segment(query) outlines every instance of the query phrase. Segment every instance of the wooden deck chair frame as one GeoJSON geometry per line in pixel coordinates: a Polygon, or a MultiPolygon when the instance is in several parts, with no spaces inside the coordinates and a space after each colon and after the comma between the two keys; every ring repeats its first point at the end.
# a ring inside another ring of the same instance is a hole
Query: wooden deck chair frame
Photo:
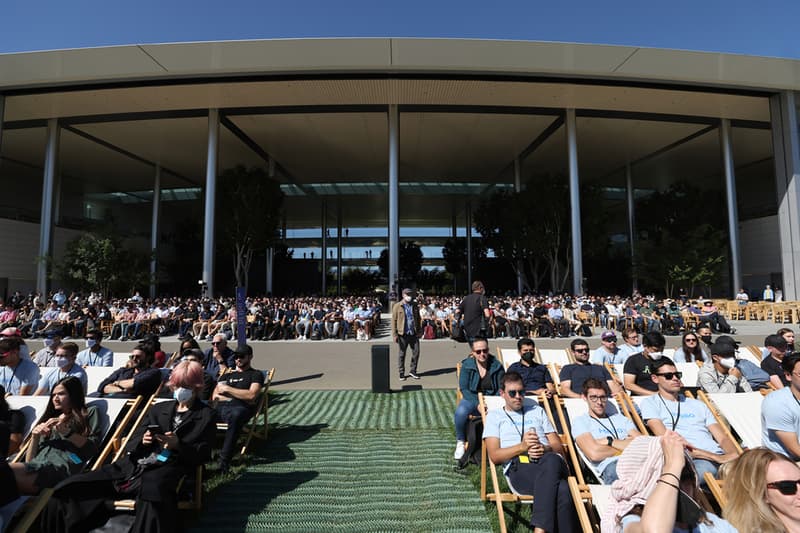
{"type": "Polygon", "coordinates": [[[727,504],[727,499],[724,492],[724,481],[716,479],[710,472],[705,472],[704,478],[711,493],[721,508],[724,508],[727,504]]]}
{"type": "Polygon", "coordinates": [[[722,416],[717,408],[708,396],[703,390],[699,390],[697,394],[699,399],[708,407],[715,419],[722,429],[725,434],[734,444],[738,453],[742,453],[743,450],[738,440],[734,436],[728,423],[722,416]]]}
{"type": "Polygon", "coordinates": [[[576,509],[581,529],[583,533],[599,533],[599,524],[600,518],[594,508],[592,494],[589,486],[579,483],[575,476],[570,476],[567,480],[571,496],[576,509]]]}
{"type": "Polygon", "coordinates": [[[763,354],[761,350],[755,345],[750,345],[746,347],[748,351],[754,355],[759,361],[763,361],[763,354]]]}
{"type": "Polygon", "coordinates": [[[621,392],[615,396],[617,403],[624,415],[632,420],[642,435],[651,435],[651,433],[639,415],[632,398],[628,394],[621,392]]]}
{"type": "MultiPolygon", "coordinates": [[[[256,405],[256,409],[249,422],[249,427],[245,442],[240,451],[240,455],[244,455],[247,453],[252,437],[256,436],[262,439],[266,439],[268,434],[268,394],[269,388],[274,376],[275,368],[271,368],[266,376],[260,392],[256,405]],[[261,432],[259,432],[258,425],[258,417],[263,414],[264,423],[261,432]]],[[[224,422],[218,422],[216,425],[218,431],[227,431],[229,425],[224,422]]]]}

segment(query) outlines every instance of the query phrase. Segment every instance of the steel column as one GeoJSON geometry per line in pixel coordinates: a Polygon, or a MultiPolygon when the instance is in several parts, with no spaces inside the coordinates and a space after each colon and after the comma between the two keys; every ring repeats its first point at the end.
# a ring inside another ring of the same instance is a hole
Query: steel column
{"type": "Polygon", "coordinates": [[[203,247],[203,268],[202,279],[207,285],[207,296],[214,298],[214,263],[215,241],[215,210],[219,136],[220,115],[218,109],[209,109],[208,118],[207,159],[206,170],[204,234],[203,247]]]}
{"type": "Polygon", "coordinates": [[[797,100],[795,92],[786,91],[771,97],[770,104],[778,207],[778,220],[780,239],[783,293],[784,300],[794,301],[800,297],[800,228],[800,174],[800,137],[798,133],[797,100]]]}
{"type": "Polygon", "coordinates": [[[274,265],[274,248],[269,246],[266,250],[266,294],[271,296],[273,289],[274,265]]]}
{"type": "Polygon", "coordinates": [[[632,281],[632,289],[634,293],[638,290],[638,284],[636,263],[635,246],[636,227],[635,224],[635,201],[632,170],[630,162],[626,166],[625,172],[626,178],[626,198],[628,225],[628,233],[630,254],[632,281]]]}
{"type": "Polygon", "coordinates": [[[322,219],[321,224],[321,235],[322,239],[321,250],[321,272],[322,276],[321,285],[321,296],[327,296],[327,259],[328,254],[327,245],[328,228],[327,221],[327,200],[322,199],[321,214],[322,219]]]}
{"type": "Polygon", "coordinates": [[[471,204],[468,202],[466,206],[466,237],[467,259],[467,290],[470,290],[472,283],[472,274],[473,276],[472,267],[472,211],[471,204]]]}
{"type": "Polygon", "coordinates": [[[724,171],[728,219],[729,239],[731,254],[731,269],[732,273],[730,298],[733,298],[742,287],[743,281],[741,270],[741,255],[738,222],[738,216],[735,171],[732,148],[731,119],[723,118],[720,125],[720,139],[724,171]]]}
{"type": "Polygon", "coordinates": [[[565,121],[567,138],[569,178],[571,225],[572,247],[573,281],[573,294],[578,295],[583,293],[582,243],[581,230],[580,192],[576,127],[576,118],[575,109],[567,109],[565,121]]]}
{"type": "Polygon", "coordinates": [[[342,211],[341,202],[340,200],[337,210],[337,295],[340,296],[342,295],[342,221],[342,211]]]}
{"type": "Polygon", "coordinates": [[[157,290],[158,254],[159,232],[161,201],[161,167],[158,163],[155,168],[152,209],[151,234],[151,250],[150,273],[149,295],[151,300],[155,299],[157,290]]]}
{"type": "Polygon", "coordinates": [[[2,148],[3,135],[4,123],[4,119],[5,97],[3,94],[0,94],[0,151],[2,148]]]}
{"type": "MultiPolygon", "coordinates": [[[[514,159],[514,185],[515,193],[519,194],[522,190],[521,179],[521,162],[519,157],[514,159]]],[[[522,269],[524,264],[522,259],[517,259],[517,287],[518,295],[522,296],[523,288],[523,282],[522,269]]]]}
{"type": "Polygon", "coordinates": [[[43,297],[47,298],[48,282],[48,268],[51,257],[53,225],[54,190],[58,162],[60,139],[60,125],[57,119],[48,119],[47,124],[47,134],[44,169],[40,225],[39,257],[37,264],[37,290],[43,297]]]}
{"type": "Polygon", "coordinates": [[[388,111],[389,145],[389,204],[388,208],[389,220],[389,233],[388,237],[389,249],[389,292],[394,291],[398,300],[400,288],[397,283],[399,274],[399,156],[399,113],[397,104],[390,104],[388,111]]]}

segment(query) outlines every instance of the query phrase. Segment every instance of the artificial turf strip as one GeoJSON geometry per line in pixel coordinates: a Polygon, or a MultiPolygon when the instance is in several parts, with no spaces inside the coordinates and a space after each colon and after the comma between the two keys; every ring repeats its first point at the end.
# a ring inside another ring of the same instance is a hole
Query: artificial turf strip
{"type": "Polygon", "coordinates": [[[276,394],[275,403],[270,409],[270,440],[256,448],[248,469],[237,479],[218,488],[207,498],[206,507],[191,531],[277,531],[286,532],[433,531],[486,532],[492,529],[483,504],[468,477],[454,470],[452,456],[453,438],[450,420],[454,401],[453,391],[422,390],[389,395],[376,395],[362,391],[295,391],[276,394]],[[444,418],[437,412],[443,409],[448,416],[444,418]]]}

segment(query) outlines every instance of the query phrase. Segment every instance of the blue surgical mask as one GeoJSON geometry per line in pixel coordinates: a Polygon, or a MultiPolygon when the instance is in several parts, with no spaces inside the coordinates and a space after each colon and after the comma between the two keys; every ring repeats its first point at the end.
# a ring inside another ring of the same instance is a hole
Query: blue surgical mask
{"type": "Polygon", "coordinates": [[[98,342],[94,339],[86,339],[86,346],[87,348],[91,348],[95,346],[97,343],[98,342]]]}
{"type": "Polygon", "coordinates": [[[49,348],[50,347],[51,347],[53,343],[53,339],[51,338],[45,338],[44,341],[44,346],[49,348]]]}
{"type": "Polygon", "coordinates": [[[67,357],[57,357],[56,359],[56,363],[58,367],[58,368],[62,368],[62,369],[70,364],[70,359],[67,357]]]}
{"type": "Polygon", "coordinates": [[[180,403],[188,403],[191,399],[194,392],[190,389],[182,387],[178,387],[178,388],[174,390],[173,395],[174,399],[180,403]]]}

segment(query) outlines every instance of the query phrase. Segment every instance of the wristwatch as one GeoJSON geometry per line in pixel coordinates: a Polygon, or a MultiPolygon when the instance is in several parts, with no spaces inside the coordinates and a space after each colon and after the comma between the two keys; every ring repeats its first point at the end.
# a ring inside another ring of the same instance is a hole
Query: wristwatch
{"type": "Polygon", "coordinates": [[[613,438],[609,436],[607,436],[607,444],[609,447],[613,447],[613,438]]]}

